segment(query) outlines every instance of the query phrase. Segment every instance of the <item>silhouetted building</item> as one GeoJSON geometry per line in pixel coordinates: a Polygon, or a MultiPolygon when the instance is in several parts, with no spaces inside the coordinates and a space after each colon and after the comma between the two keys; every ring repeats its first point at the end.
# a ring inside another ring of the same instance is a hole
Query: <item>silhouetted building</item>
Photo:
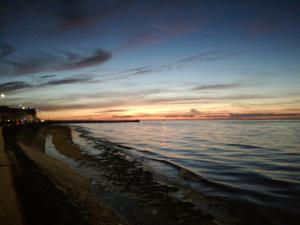
{"type": "Polygon", "coordinates": [[[11,108],[7,106],[0,106],[0,121],[2,125],[10,124],[12,125],[16,125],[21,124],[38,122],[39,121],[37,117],[36,110],[37,109],[29,108],[11,108]]]}

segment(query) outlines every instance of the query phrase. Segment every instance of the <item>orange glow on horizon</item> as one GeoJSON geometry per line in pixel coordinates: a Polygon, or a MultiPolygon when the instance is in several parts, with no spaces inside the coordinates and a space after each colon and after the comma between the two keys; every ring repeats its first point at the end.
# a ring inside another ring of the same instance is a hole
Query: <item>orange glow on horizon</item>
{"type": "Polygon", "coordinates": [[[112,113],[94,114],[88,110],[81,110],[77,111],[71,110],[73,111],[64,111],[46,112],[42,114],[39,113],[38,115],[41,119],[48,120],[137,120],[135,119],[142,120],[233,120],[255,120],[286,119],[300,119],[300,110],[295,112],[277,111],[249,112],[209,112],[204,112],[197,114],[193,114],[189,112],[182,112],[160,113],[143,113],[145,112],[137,113],[129,113],[124,112],[120,113],[112,113]]]}

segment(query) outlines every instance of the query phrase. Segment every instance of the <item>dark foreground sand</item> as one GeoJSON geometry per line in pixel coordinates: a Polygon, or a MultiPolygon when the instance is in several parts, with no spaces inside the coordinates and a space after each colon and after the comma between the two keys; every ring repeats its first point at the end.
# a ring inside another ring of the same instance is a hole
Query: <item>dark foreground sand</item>
{"type": "Polygon", "coordinates": [[[2,132],[2,128],[0,128],[0,224],[11,225],[20,225],[24,223],[22,223],[21,210],[19,206],[14,187],[9,162],[4,147],[4,142],[2,132]]]}
{"type": "MultiPolygon", "coordinates": [[[[14,196],[5,199],[1,199],[1,208],[12,208],[16,209],[20,208],[21,213],[13,211],[0,214],[4,218],[0,224],[18,224],[43,225],[58,225],[62,224],[69,225],[77,225],[93,224],[97,225],[118,224],[125,224],[109,207],[96,200],[90,189],[90,181],[76,173],[65,164],[44,154],[42,146],[46,133],[49,132],[53,134],[54,143],[58,149],[75,157],[79,157],[76,147],[71,144],[66,136],[70,135],[70,132],[66,132],[65,128],[52,127],[48,129],[38,128],[39,132],[33,138],[32,133],[20,132],[20,128],[9,128],[5,128],[4,134],[5,140],[5,148],[12,171],[13,185],[17,195],[17,200],[13,201],[14,196]],[[13,207],[9,206],[14,202],[19,202],[18,206],[13,207]],[[16,223],[6,223],[11,220],[16,223]]],[[[2,173],[1,175],[1,186],[7,187],[12,184],[2,182],[2,173]]]]}

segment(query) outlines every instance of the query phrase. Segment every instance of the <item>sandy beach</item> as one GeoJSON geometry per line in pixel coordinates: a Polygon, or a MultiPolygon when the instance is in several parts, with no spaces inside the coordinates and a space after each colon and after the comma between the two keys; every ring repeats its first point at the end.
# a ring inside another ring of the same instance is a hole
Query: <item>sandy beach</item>
{"type": "Polygon", "coordinates": [[[52,126],[46,127],[45,132],[48,134],[52,134],[53,136],[53,140],[52,138],[53,143],[58,150],[64,155],[73,159],[77,160],[81,158],[80,151],[78,147],[72,143],[71,134],[71,130],[69,127],[56,125],[52,126]]]}

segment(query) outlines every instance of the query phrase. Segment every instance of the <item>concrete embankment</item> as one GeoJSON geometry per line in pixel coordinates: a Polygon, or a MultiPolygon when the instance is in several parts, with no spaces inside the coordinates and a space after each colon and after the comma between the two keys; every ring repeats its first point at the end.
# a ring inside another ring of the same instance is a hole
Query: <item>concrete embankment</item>
{"type": "MultiPolygon", "coordinates": [[[[105,204],[96,200],[90,189],[90,180],[81,176],[63,163],[44,154],[44,144],[45,138],[48,133],[44,126],[36,125],[28,127],[10,127],[0,128],[0,225],[87,225],[117,225],[126,224],[105,204]]],[[[62,143],[64,149],[66,143],[62,143]]]]}
{"type": "Polygon", "coordinates": [[[4,142],[2,128],[0,128],[0,224],[7,225],[22,225],[23,223],[20,209],[19,204],[17,199],[10,166],[6,152],[4,146],[4,142]]]}
{"type": "Polygon", "coordinates": [[[90,180],[81,176],[63,163],[44,154],[42,144],[47,133],[44,126],[36,126],[27,127],[5,127],[0,140],[1,146],[0,157],[1,161],[0,173],[1,177],[0,188],[0,225],[86,225],[119,225],[124,224],[114,212],[105,204],[96,200],[90,189],[90,180]]]}

